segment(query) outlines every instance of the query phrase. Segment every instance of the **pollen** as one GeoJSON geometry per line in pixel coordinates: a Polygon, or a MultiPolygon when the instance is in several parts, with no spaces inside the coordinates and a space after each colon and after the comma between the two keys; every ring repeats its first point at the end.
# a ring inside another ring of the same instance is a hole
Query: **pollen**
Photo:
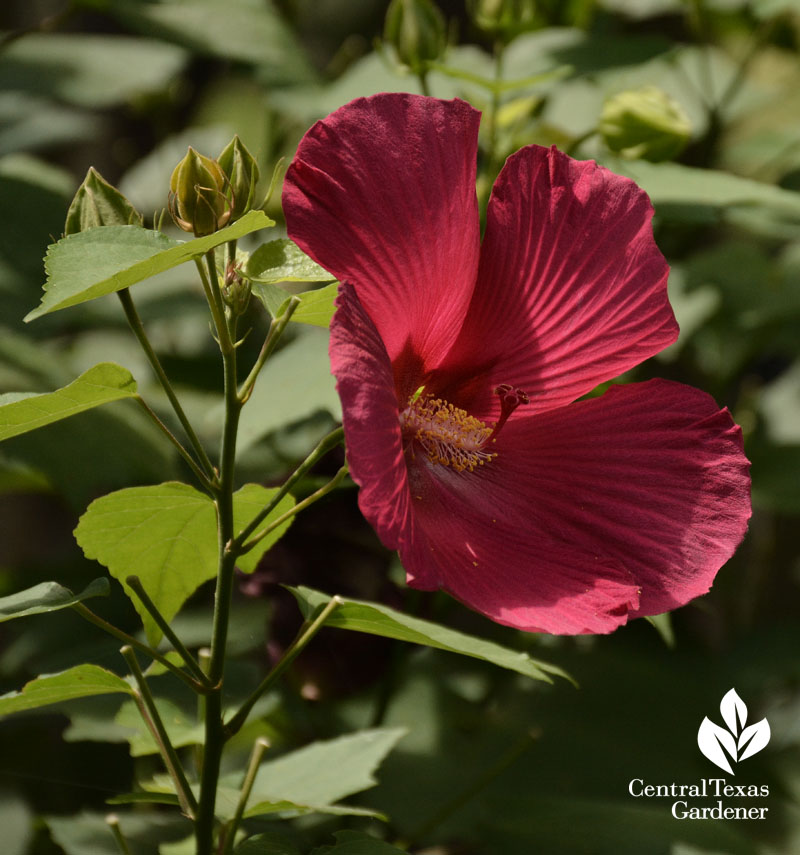
{"type": "Polygon", "coordinates": [[[418,443],[432,463],[451,467],[457,472],[467,471],[472,472],[498,455],[483,450],[493,432],[493,428],[448,402],[430,395],[416,394],[409,399],[407,407],[399,414],[404,437],[418,443]]]}

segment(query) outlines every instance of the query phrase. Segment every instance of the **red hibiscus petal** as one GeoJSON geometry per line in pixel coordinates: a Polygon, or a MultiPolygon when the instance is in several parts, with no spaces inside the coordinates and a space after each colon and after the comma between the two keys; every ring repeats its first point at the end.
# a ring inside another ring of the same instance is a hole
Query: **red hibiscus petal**
{"type": "Polygon", "coordinates": [[[495,507],[491,482],[486,482],[484,470],[468,475],[422,462],[409,472],[418,536],[400,548],[400,556],[407,570],[409,584],[420,589],[443,588],[465,604],[497,622],[525,630],[562,634],[607,633],[626,622],[630,611],[638,606],[639,589],[632,576],[612,560],[583,552],[569,544],[553,539],[537,528],[518,529],[495,507]]]}
{"type": "Polygon", "coordinates": [[[652,208],[647,195],[632,182],[588,161],[576,161],[553,148],[530,146],[510,157],[496,181],[489,206],[477,286],[461,337],[447,361],[450,372],[450,389],[442,389],[442,395],[483,418],[497,411],[489,390],[501,382],[525,389],[536,411],[563,406],[663,349],[676,339],[678,328],[667,298],[668,266],[654,242],[651,225],[652,208]],[[485,382],[475,383],[476,374],[485,382]]]}
{"type": "Polygon", "coordinates": [[[401,353],[425,364],[438,364],[457,337],[475,284],[479,252],[479,226],[475,182],[479,113],[462,101],[443,101],[407,94],[385,94],[355,100],[313,126],[303,138],[284,182],[283,201],[289,235],[301,248],[336,277],[353,285],[363,306],[375,324],[393,363],[401,353]]]}
{"type": "MultiPolygon", "coordinates": [[[[337,389],[342,401],[348,463],[353,480],[360,485],[359,506],[365,517],[375,529],[386,547],[395,549],[413,541],[417,535],[410,498],[398,411],[398,402],[394,390],[391,364],[380,336],[351,286],[342,284],[331,326],[330,352],[332,371],[337,379],[337,389]]],[[[423,572],[419,580],[430,588],[439,587],[435,581],[427,578],[423,572]]]]}

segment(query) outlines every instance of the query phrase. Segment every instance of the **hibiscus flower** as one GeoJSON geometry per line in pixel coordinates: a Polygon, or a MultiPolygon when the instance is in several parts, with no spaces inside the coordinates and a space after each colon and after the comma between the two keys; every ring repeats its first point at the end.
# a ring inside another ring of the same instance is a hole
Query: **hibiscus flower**
{"type": "Polygon", "coordinates": [[[703,391],[665,380],[612,386],[602,396],[576,400],[676,341],[678,328],[667,298],[668,266],[652,238],[652,204],[635,183],[589,161],[576,161],[554,149],[528,146],[508,159],[492,190],[482,244],[475,187],[479,113],[466,104],[399,93],[355,100],[313,126],[304,137],[286,177],[283,200],[289,236],[342,283],[331,330],[330,358],[342,404],[348,459],[362,511],[387,547],[398,550],[412,587],[443,590],[497,622],[528,630],[567,634],[609,632],[634,617],[668,611],[704,593],[743,537],[750,512],[748,466],[738,425],[703,391]]]}

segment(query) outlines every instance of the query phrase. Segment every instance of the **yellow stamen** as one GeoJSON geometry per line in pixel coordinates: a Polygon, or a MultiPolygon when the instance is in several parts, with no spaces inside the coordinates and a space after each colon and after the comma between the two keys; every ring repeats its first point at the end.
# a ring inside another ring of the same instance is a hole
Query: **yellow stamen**
{"type": "Polygon", "coordinates": [[[465,411],[441,399],[422,394],[419,389],[409,400],[406,408],[400,415],[401,426],[405,435],[419,443],[432,463],[449,466],[459,472],[466,470],[470,472],[498,455],[482,450],[494,430],[465,411]]]}

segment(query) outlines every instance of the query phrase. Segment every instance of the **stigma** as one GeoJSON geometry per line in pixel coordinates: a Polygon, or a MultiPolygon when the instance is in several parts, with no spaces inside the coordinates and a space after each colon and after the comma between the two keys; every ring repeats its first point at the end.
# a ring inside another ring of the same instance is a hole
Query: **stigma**
{"type": "Polygon", "coordinates": [[[458,407],[444,400],[424,393],[424,389],[417,390],[409,399],[406,407],[400,414],[399,418],[404,438],[419,445],[433,464],[451,467],[457,472],[472,471],[497,457],[497,453],[490,450],[499,432],[511,414],[518,406],[529,402],[528,396],[520,389],[516,389],[508,384],[501,384],[492,391],[500,398],[501,410],[497,424],[487,424],[458,407]]]}

